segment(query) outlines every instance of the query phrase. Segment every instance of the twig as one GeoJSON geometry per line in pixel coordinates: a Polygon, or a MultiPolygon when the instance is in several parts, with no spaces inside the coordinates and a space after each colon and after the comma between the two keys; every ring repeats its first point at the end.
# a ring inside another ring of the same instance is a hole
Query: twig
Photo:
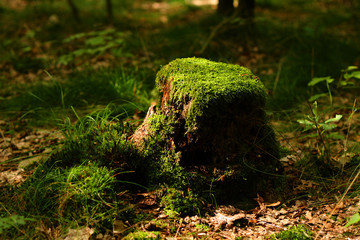
{"type": "Polygon", "coordinates": [[[273,90],[273,95],[275,95],[275,90],[276,92],[277,85],[279,81],[281,70],[282,72],[282,67],[284,60],[284,58],[282,58],[279,63],[278,68],[278,69],[274,83],[273,90]]]}
{"type": "Polygon", "coordinates": [[[179,226],[175,235],[175,238],[177,238],[178,233],[179,235],[179,230],[180,230],[183,219],[181,218],[179,225],[179,226]]]}
{"type": "Polygon", "coordinates": [[[227,18],[226,18],[217,25],[214,27],[209,36],[198,53],[200,54],[204,53],[206,49],[212,40],[216,35],[218,32],[222,27],[233,19],[233,17],[229,17],[227,18]]]}
{"type": "Polygon", "coordinates": [[[141,35],[139,33],[139,37],[141,45],[144,51],[144,54],[148,61],[151,62],[150,53],[148,50],[148,48],[147,48],[143,39],[141,35]]]}
{"type": "Polygon", "coordinates": [[[0,131],[1,137],[2,137],[4,142],[6,142],[6,140],[5,136],[3,132],[4,131],[0,129],[0,131]]]}

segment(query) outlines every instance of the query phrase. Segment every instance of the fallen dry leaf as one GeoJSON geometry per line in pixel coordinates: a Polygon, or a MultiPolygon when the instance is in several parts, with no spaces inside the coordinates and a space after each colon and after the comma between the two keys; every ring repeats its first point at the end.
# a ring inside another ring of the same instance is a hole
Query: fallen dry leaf
{"type": "Polygon", "coordinates": [[[66,240],[88,240],[94,232],[94,231],[95,230],[88,227],[84,227],[86,228],[76,229],[69,229],[67,236],[63,239],[66,240]]]}

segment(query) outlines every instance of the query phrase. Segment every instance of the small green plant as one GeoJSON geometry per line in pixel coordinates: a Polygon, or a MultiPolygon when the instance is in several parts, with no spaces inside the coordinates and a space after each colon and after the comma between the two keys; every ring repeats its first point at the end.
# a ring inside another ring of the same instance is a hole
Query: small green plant
{"type": "Polygon", "coordinates": [[[342,115],[338,114],[335,117],[324,120],[321,119],[318,110],[318,105],[316,101],[311,105],[309,105],[311,110],[311,115],[307,115],[305,119],[300,119],[296,121],[305,127],[304,128],[303,131],[315,130],[317,132],[312,134],[308,135],[308,137],[317,137],[320,143],[323,147],[323,152],[325,156],[326,161],[329,161],[331,152],[330,153],[329,139],[333,138],[334,139],[343,139],[344,137],[340,135],[335,132],[330,131],[338,126],[335,123],[340,121],[342,119],[342,115]]]}
{"type": "Polygon", "coordinates": [[[76,59],[85,56],[90,56],[92,57],[102,55],[108,51],[112,50],[114,54],[117,55],[123,54],[122,50],[125,42],[125,38],[126,38],[128,34],[123,32],[117,32],[114,28],[98,31],[94,31],[87,33],[82,32],[82,33],[75,34],[67,38],[63,42],[66,44],[71,44],[77,48],[69,53],[61,56],[58,61],[58,64],[67,65],[76,59]]]}
{"type": "Polygon", "coordinates": [[[314,95],[313,96],[309,98],[309,102],[312,102],[316,100],[321,97],[326,96],[328,95],[329,97],[330,102],[331,106],[333,104],[333,100],[332,93],[330,88],[330,84],[335,81],[334,80],[334,79],[328,76],[327,77],[313,78],[308,84],[308,86],[312,86],[310,87],[317,85],[317,84],[325,81],[328,92],[326,93],[322,93],[314,95]]]}
{"type": "Polygon", "coordinates": [[[342,71],[342,75],[339,80],[338,83],[338,87],[345,87],[354,86],[356,85],[356,81],[354,80],[360,80],[360,71],[359,71],[357,66],[350,66],[346,68],[348,69],[343,69],[342,71]]]}
{"type": "Polygon", "coordinates": [[[294,226],[287,230],[283,231],[271,236],[271,239],[274,240],[278,239],[285,240],[291,239],[292,240],[308,240],[312,239],[312,237],[313,233],[308,229],[302,225],[296,225],[298,226],[294,226]]]}
{"type": "Polygon", "coordinates": [[[14,227],[17,228],[19,224],[20,225],[25,225],[27,219],[23,216],[15,215],[11,215],[13,216],[5,217],[0,218],[0,234],[3,234],[5,230],[7,230],[14,227]]]}
{"type": "MultiPolygon", "coordinates": [[[[337,82],[337,86],[336,86],[338,89],[348,87],[354,87],[356,84],[356,80],[360,80],[360,71],[358,71],[358,67],[356,66],[350,66],[345,69],[341,70],[341,75],[338,81],[337,82]]],[[[322,93],[316,94],[311,96],[308,101],[311,102],[315,101],[320,98],[322,97],[329,96],[329,100],[331,105],[333,104],[333,97],[331,89],[331,84],[335,82],[335,79],[329,76],[325,77],[316,77],[311,80],[308,84],[309,87],[314,87],[314,86],[324,82],[326,84],[327,92],[328,93],[322,93]]]]}

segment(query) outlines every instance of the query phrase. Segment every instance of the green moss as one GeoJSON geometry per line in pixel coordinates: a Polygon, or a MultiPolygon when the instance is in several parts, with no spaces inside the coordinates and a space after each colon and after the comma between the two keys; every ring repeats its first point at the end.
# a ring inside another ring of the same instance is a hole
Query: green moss
{"type": "Polygon", "coordinates": [[[311,236],[314,234],[308,229],[302,225],[296,225],[298,226],[294,226],[289,229],[278,233],[272,236],[271,235],[271,239],[284,239],[303,240],[309,240],[313,238],[311,236]]]}
{"type": "Polygon", "coordinates": [[[160,232],[155,231],[149,232],[141,231],[138,231],[131,233],[124,238],[126,240],[134,240],[151,239],[161,239],[161,235],[160,232]]]}
{"type": "Polygon", "coordinates": [[[154,114],[149,117],[150,135],[151,134],[155,134],[163,136],[168,136],[174,134],[174,124],[176,124],[175,120],[171,119],[168,119],[169,117],[163,114],[154,114]]]}
{"type": "Polygon", "coordinates": [[[164,208],[165,212],[169,217],[186,216],[193,215],[199,213],[202,207],[202,203],[200,202],[199,197],[190,191],[185,192],[172,188],[170,188],[166,190],[164,195],[161,200],[160,205],[164,208]]]}
{"type": "Polygon", "coordinates": [[[210,229],[209,225],[201,223],[200,224],[196,224],[195,226],[198,230],[207,232],[207,231],[211,230],[210,229]]]}
{"type": "Polygon", "coordinates": [[[217,111],[230,106],[243,107],[261,107],[265,106],[266,96],[265,88],[257,76],[253,75],[249,69],[237,65],[214,62],[200,58],[185,58],[181,59],[177,59],[162,67],[158,73],[156,79],[156,85],[159,91],[163,94],[167,86],[170,82],[171,89],[167,104],[177,103],[178,105],[190,103],[186,120],[188,131],[196,127],[196,123],[203,118],[208,119],[215,115],[217,111]]]}

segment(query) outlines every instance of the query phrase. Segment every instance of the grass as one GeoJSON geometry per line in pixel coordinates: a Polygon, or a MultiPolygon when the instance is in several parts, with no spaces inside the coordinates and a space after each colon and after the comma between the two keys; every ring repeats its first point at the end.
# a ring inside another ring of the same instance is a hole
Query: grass
{"type": "Polygon", "coordinates": [[[1,197],[9,203],[2,206],[2,213],[7,213],[3,217],[8,220],[15,212],[22,216],[26,219],[33,219],[18,231],[3,232],[2,236],[8,239],[16,238],[27,234],[26,239],[41,237],[42,232],[34,226],[42,225],[46,228],[50,227],[60,235],[65,235],[68,228],[76,228],[80,226],[90,226],[101,233],[113,228],[114,220],[130,221],[129,224],[139,220],[130,204],[120,197],[125,192],[131,189],[131,185],[142,188],[127,180],[130,172],[116,162],[122,157],[128,159],[122,154],[131,153],[131,148],[126,143],[126,139],[121,138],[125,129],[119,125],[109,128],[111,117],[105,113],[99,113],[79,121],[76,126],[66,125],[64,129],[66,139],[63,147],[46,160],[40,163],[33,174],[20,186],[8,189],[2,187],[4,191],[1,197]]]}
{"type": "Polygon", "coordinates": [[[270,27],[267,21],[265,25],[259,24],[260,34],[260,39],[270,39],[265,42],[270,44],[264,47],[264,51],[273,56],[278,54],[283,56],[280,62],[273,63],[277,71],[270,75],[260,76],[267,85],[269,89],[273,90],[273,96],[270,100],[270,108],[276,110],[284,109],[293,107],[298,103],[304,101],[309,95],[307,83],[314,77],[325,76],[329,76],[338,77],[340,70],[345,68],[353,63],[358,55],[360,49],[354,44],[346,44],[338,38],[325,33],[307,33],[306,29],[296,28],[289,28],[275,24],[270,27]],[[267,31],[268,28],[276,31],[280,35],[275,35],[267,31]],[[276,79],[278,75],[277,83],[270,80],[276,79]],[[285,49],[281,46],[287,46],[285,49]],[[268,53],[268,49],[272,49],[268,53]]]}
{"type": "MultiPolygon", "coordinates": [[[[178,214],[196,214],[202,206],[187,188],[189,176],[182,174],[182,169],[168,163],[167,157],[161,158],[149,148],[148,152],[138,153],[125,141],[133,129],[122,123],[126,120],[141,121],[149,105],[158,97],[154,87],[155,74],[161,66],[176,58],[198,56],[213,60],[240,64],[250,68],[263,81],[269,92],[267,109],[275,120],[287,118],[289,123],[301,118],[298,114],[306,112],[301,105],[312,93],[306,84],[314,77],[331,76],[338,79],[341,69],[359,62],[359,32],[357,24],[359,6],[349,7],[334,1],[300,1],[258,0],[257,5],[255,25],[251,35],[241,19],[227,19],[227,24],[208,7],[191,7],[182,1],[171,1],[162,12],[131,1],[113,1],[115,13],[114,23],[109,27],[103,1],[84,0],[79,9],[82,22],[75,22],[65,1],[34,1],[24,9],[13,9],[4,3],[0,4],[0,25],[4,27],[0,33],[0,117],[10,122],[3,130],[6,136],[15,131],[23,131],[24,127],[57,126],[62,130],[65,137],[64,145],[47,160],[27,169],[30,176],[21,186],[1,186],[0,201],[0,237],[7,239],[37,239],[65,237],[69,228],[89,226],[99,233],[112,231],[115,220],[128,220],[130,225],[141,221],[145,216],[137,216],[133,206],[121,197],[128,191],[133,192],[164,187],[155,184],[167,179],[170,185],[176,182],[181,190],[170,188],[165,191],[162,203],[166,210],[178,214]],[[98,45],[98,52],[92,53],[92,45],[86,45],[94,36],[87,35],[74,41],[65,41],[78,33],[96,33],[95,39],[102,31],[112,29],[125,35],[106,35],[105,45],[98,45]],[[148,176],[148,170],[162,169],[162,175],[148,176]],[[62,56],[70,56],[67,64],[58,64],[62,56]],[[154,165],[141,166],[140,162],[145,158],[154,165]],[[119,39],[123,42],[118,45],[110,45],[119,39]],[[169,168],[174,168],[178,175],[173,175],[169,168]],[[71,56],[78,49],[82,54],[71,56]]],[[[300,177],[322,181],[325,185],[356,170],[359,163],[359,143],[349,146],[349,152],[356,154],[342,171],[329,171],[316,165],[318,158],[309,153],[296,167],[301,171],[311,168],[319,178],[306,174],[300,177]]],[[[300,226],[276,235],[277,239],[292,237],[307,239],[309,232],[300,226]]],[[[159,238],[159,233],[134,232],[128,239],[159,238]]],[[[299,135],[300,129],[296,124],[287,124],[285,128],[299,135]]],[[[359,195],[359,186],[354,186],[350,197],[359,195]]],[[[322,112],[327,115],[334,113],[334,109],[326,109],[322,112]]],[[[345,106],[339,106],[336,111],[350,110],[345,106]]],[[[342,191],[346,183],[336,189],[342,191]]],[[[358,95],[358,89],[353,89],[353,94],[358,95]]],[[[357,131],[358,127],[354,126],[350,131],[357,131]]]]}
{"type": "MultiPolygon", "coordinates": [[[[0,235],[7,239],[13,239],[23,236],[26,232],[26,238],[36,238],[42,235],[41,230],[37,229],[37,226],[49,227],[58,231],[60,235],[66,234],[67,228],[75,228],[86,225],[97,229],[97,231],[106,231],[106,229],[112,229],[114,219],[123,217],[130,220],[129,216],[135,216],[128,204],[116,197],[119,192],[115,192],[114,189],[120,189],[119,182],[115,177],[114,172],[105,167],[101,167],[89,164],[86,164],[63,169],[57,168],[52,168],[42,169],[47,172],[43,175],[38,174],[27,181],[19,188],[9,192],[21,198],[11,204],[7,204],[6,208],[2,205],[2,211],[10,208],[9,215],[2,216],[8,218],[15,215],[11,212],[15,211],[25,219],[16,224],[20,224],[25,221],[27,225],[21,226],[21,231],[6,231],[0,235]]],[[[9,194],[8,198],[13,198],[9,194]]]]}
{"type": "Polygon", "coordinates": [[[1,101],[0,105],[3,114],[11,116],[15,114],[20,114],[29,119],[35,119],[34,123],[40,125],[52,119],[53,124],[71,114],[71,108],[76,109],[78,113],[85,114],[97,108],[103,108],[108,105],[112,110],[114,115],[120,115],[124,118],[134,115],[135,110],[145,112],[148,105],[153,98],[151,90],[152,85],[151,72],[150,74],[143,70],[140,74],[132,70],[126,72],[122,69],[114,70],[89,70],[73,73],[64,81],[56,79],[51,76],[49,82],[38,83],[32,84],[22,91],[16,96],[9,97],[1,101]]]}

